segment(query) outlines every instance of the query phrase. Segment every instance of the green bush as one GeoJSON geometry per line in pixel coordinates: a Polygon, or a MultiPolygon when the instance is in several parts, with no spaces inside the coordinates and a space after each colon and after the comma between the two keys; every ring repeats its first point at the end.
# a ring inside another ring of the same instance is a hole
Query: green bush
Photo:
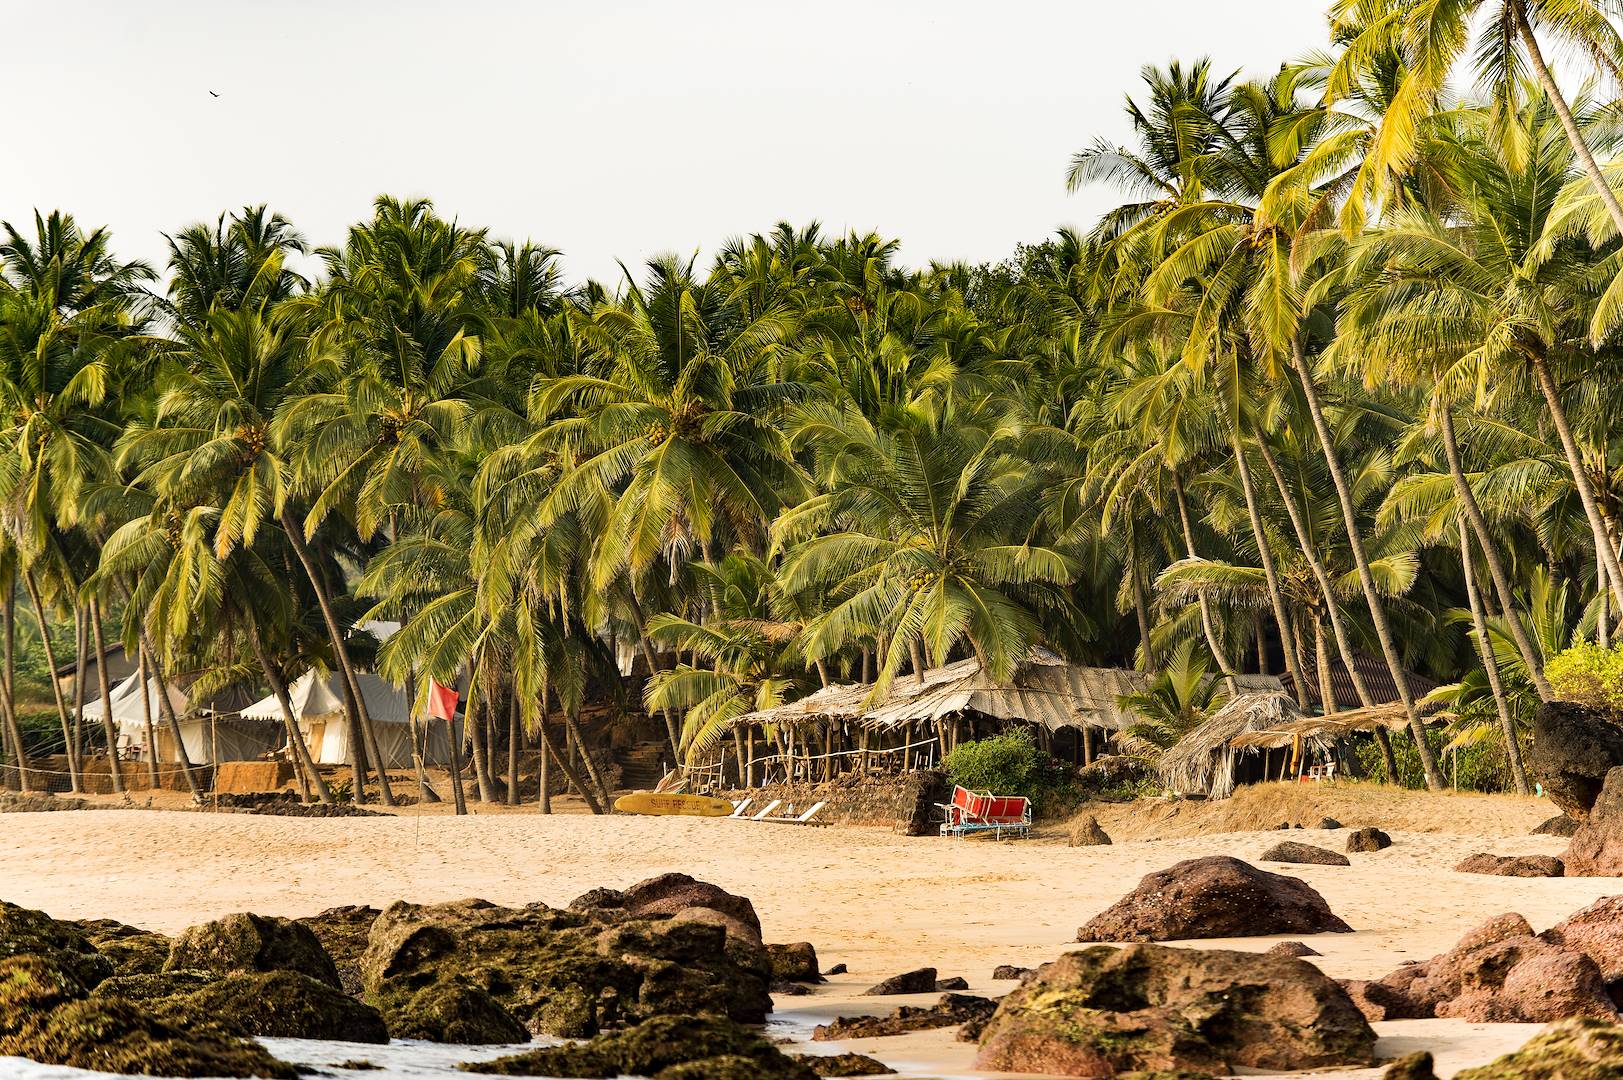
{"type": "MultiPolygon", "coordinates": [[[[1514,790],[1514,781],[1503,746],[1497,741],[1488,741],[1464,747],[1445,755],[1442,748],[1447,744],[1446,732],[1434,726],[1427,726],[1427,737],[1446,785],[1459,790],[1486,792],[1508,792],[1514,790]]],[[[1390,738],[1399,771],[1398,783],[1404,787],[1418,790],[1426,788],[1417,746],[1407,731],[1393,731],[1390,738]]],[[[1361,770],[1370,779],[1386,781],[1387,777],[1380,749],[1373,737],[1359,739],[1356,751],[1361,770]]],[[[1524,757],[1528,749],[1523,745],[1524,757]]]]}
{"type": "Polygon", "coordinates": [[[1552,687],[1560,697],[1600,708],[1623,711],[1623,644],[1607,648],[1591,643],[1583,643],[1556,654],[1546,665],[1545,674],[1552,687]]]}
{"type": "Polygon", "coordinates": [[[976,791],[1029,797],[1041,809],[1062,801],[1072,793],[1074,781],[1070,768],[1038,747],[1028,728],[1013,728],[1003,733],[984,739],[961,743],[942,762],[952,783],[976,791]]]}

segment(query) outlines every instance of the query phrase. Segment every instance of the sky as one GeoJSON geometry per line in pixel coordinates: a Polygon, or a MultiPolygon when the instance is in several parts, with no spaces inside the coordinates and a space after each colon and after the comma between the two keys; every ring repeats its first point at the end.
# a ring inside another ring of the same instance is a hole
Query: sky
{"type": "Polygon", "coordinates": [[[380,193],[430,197],[444,215],[563,250],[567,275],[609,281],[661,251],[708,256],[729,237],[818,220],[827,232],[874,231],[901,239],[903,262],[996,260],[1064,225],[1087,226],[1114,198],[1107,188],[1067,194],[1063,178],[1071,153],[1097,138],[1127,139],[1122,96],[1138,92],[1140,66],[1210,54],[1219,68],[1259,75],[1325,42],[1325,0],[730,0],[556,2],[552,0],[145,0],[0,0],[7,113],[0,163],[0,217],[21,225],[35,209],[63,208],[88,225],[109,225],[119,254],[162,264],[165,233],[241,205],[268,202],[316,244],[337,243],[380,193]]]}

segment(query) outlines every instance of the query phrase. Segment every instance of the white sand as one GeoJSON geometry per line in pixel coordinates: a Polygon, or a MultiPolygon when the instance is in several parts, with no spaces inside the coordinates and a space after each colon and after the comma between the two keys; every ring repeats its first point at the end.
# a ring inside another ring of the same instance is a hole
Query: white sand
{"type": "MultiPolygon", "coordinates": [[[[1001,843],[902,837],[874,829],[806,829],[731,821],[502,813],[459,818],[439,815],[337,820],[113,810],[0,815],[0,897],[63,917],[109,917],[167,932],[234,911],[296,916],[347,903],[429,902],[476,896],[501,904],[564,903],[593,886],[621,887],[665,871],[681,870],[752,898],[770,941],[813,941],[824,967],[844,961],[852,969],[810,997],[779,999],[779,1020],[801,1031],[828,1015],[890,1008],[897,1000],[853,999],[864,987],[899,971],[925,965],[968,978],[975,992],[1002,993],[1012,985],[988,978],[997,964],[1038,965],[1070,947],[1078,926],[1131,888],[1142,874],[1200,854],[1229,854],[1253,860],[1282,833],[1222,833],[1076,849],[1052,840],[1001,843]]],[[[1307,938],[1333,977],[1372,977],[1445,950],[1468,929],[1499,913],[1518,910],[1540,929],[1601,896],[1623,891],[1617,879],[1526,880],[1457,874],[1448,869],[1472,852],[1559,854],[1565,840],[1525,835],[1525,822],[1549,811],[1526,800],[1505,800],[1514,813],[1455,816],[1444,823],[1454,832],[1393,832],[1394,848],[1353,857],[1353,867],[1268,867],[1307,879],[1358,932],[1307,938]],[[1476,834],[1465,831],[1485,820],[1499,827],[1476,834]]],[[[1444,1074],[1515,1049],[1538,1029],[1531,1026],[1409,1021],[1378,1025],[1383,1056],[1430,1048],[1444,1074]]],[[[972,1048],[940,1032],[853,1044],[919,1075],[971,1075],[972,1048]]],[[[1340,850],[1347,834],[1305,830],[1287,836],[1340,850]]],[[[1278,938],[1200,943],[1261,951],[1278,938]]]]}

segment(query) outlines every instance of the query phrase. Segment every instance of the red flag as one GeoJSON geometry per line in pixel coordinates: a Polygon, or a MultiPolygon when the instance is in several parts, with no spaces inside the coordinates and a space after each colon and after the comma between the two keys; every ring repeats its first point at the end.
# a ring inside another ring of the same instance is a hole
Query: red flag
{"type": "Polygon", "coordinates": [[[431,717],[449,721],[453,719],[459,699],[459,693],[452,688],[446,687],[431,678],[429,690],[428,710],[431,717]]]}

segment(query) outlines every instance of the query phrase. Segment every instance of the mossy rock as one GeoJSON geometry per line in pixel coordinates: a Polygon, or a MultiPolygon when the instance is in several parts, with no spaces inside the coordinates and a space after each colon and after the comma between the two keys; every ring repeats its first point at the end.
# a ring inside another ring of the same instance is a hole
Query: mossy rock
{"type": "Polygon", "coordinates": [[[795,1060],[821,1077],[859,1077],[894,1074],[895,1070],[875,1059],[859,1053],[842,1053],[834,1055],[795,1054],[795,1060]]]}
{"type": "Polygon", "coordinates": [[[425,1039],[440,1025],[420,1021],[418,995],[436,984],[483,991],[533,1033],[584,1039],[612,1027],[661,1015],[716,1014],[744,1023],[761,1023],[770,1010],[769,965],[761,947],[729,939],[722,927],[699,922],[634,919],[613,912],[610,922],[592,911],[560,911],[536,905],[522,909],[501,908],[478,900],[430,906],[394,904],[375,921],[360,965],[366,1001],[380,1009],[397,1038],[412,1030],[425,1039]]]}
{"type": "Polygon", "coordinates": [[[15,1035],[37,1017],[67,1003],[84,998],[86,990],[65,968],[48,958],[33,953],[0,959],[0,1038],[15,1035]]]}
{"type": "Polygon", "coordinates": [[[1463,1070],[1455,1074],[1456,1080],[1614,1080],[1623,1074],[1623,1026],[1611,1022],[1581,1019],[1560,1022],[1534,1038],[1518,1050],[1487,1065],[1463,1070]]]}
{"type": "Polygon", "coordinates": [[[628,1074],[642,1076],[668,1076],[667,1071],[689,1066],[677,1078],[769,1077],[775,1080],[815,1080],[816,1073],[788,1056],[756,1032],[717,1016],[663,1016],[644,1021],[636,1026],[571,1045],[547,1047],[486,1062],[463,1064],[460,1068],[470,1072],[504,1075],[574,1078],[606,1078],[628,1074]],[[698,1067],[704,1064],[732,1072],[704,1071],[698,1067]],[[738,1072],[747,1065],[754,1072],[738,1072]]]}
{"type": "Polygon", "coordinates": [[[97,986],[91,996],[118,997],[134,1001],[154,1001],[193,993],[208,986],[221,977],[212,972],[193,970],[177,970],[163,972],[113,976],[97,986]]]}
{"type": "Polygon", "coordinates": [[[296,1080],[299,1074],[293,1066],[273,1058],[258,1042],[202,1030],[183,1030],[151,1014],[146,1006],[118,998],[102,997],[67,1003],[37,1017],[16,1034],[0,1039],[0,1055],[22,1057],[43,1063],[117,1074],[158,1076],[169,1078],[218,1077],[259,1077],[271,1080],[296,1080]]]}
{"type": "Polygon", "coordinates": [[[308,927],[287,919],[260,916],[252,913],[236,913],[211,922],[188,928],[173,944],[164,970],[189,969],[214,971],[222,975],[283,970],[300,973],[337,989],[341,984],[336,967],[316,936],[308,927]]]}
{"type": "MultiPolygon", "coordinates": [[[[732,1055],[723,1056],[688,1062],[666,1068],[654,1075],[653,1080],[781,1080],[787,1075],[774,1068],[750,1058],[732,1055]]],[[[816,1076],[815,1073],[794,1075],[816,1076]]]]}
{"type": "Polygon", "coordinates": [[[528,1042],[530,1032],[490,994],[476,987],[437,982],[424,987],[384,1014],[388,1030],[394,1037],[470,1045],[491,1045],[528,1042]]]}
{"type": "Polygon", "coordinates": [[[89,942],[112,964],[115,975],[148,974],[161,971],[166,963],[172,944],[171,938],[161,934],[107,919],[73,921],[89,942]]]}
{"type": "Polygon", "coordinates": [[[316,915],[293,920],[311,931],[334,963],[343,989],[347,993],[358,996],[364,988],[359,964],[368,947],[370,929],[380,912],[376,907],[349,905],[328,909],[316,915]]]}
{"type": "Polygon", "coordinates": [[[160,1015],[187,1029],[221,1018],[253,1036],[312,1039],[385,1045],[391,1036],[379,1011],[321,982],[294,972],[279,971],[226,976],[194,992],[161,1000],[154,1005],[160,1015]]]}
{"type": "Polygon", "coordinates": [[[54,919],[43,912],[0,901],[0,959],[26,954],[35,954],[53,960],[85,988],[91,988],[114,973],[113,964],[97,951],[80,927],[70,922],[54,919]]]}

